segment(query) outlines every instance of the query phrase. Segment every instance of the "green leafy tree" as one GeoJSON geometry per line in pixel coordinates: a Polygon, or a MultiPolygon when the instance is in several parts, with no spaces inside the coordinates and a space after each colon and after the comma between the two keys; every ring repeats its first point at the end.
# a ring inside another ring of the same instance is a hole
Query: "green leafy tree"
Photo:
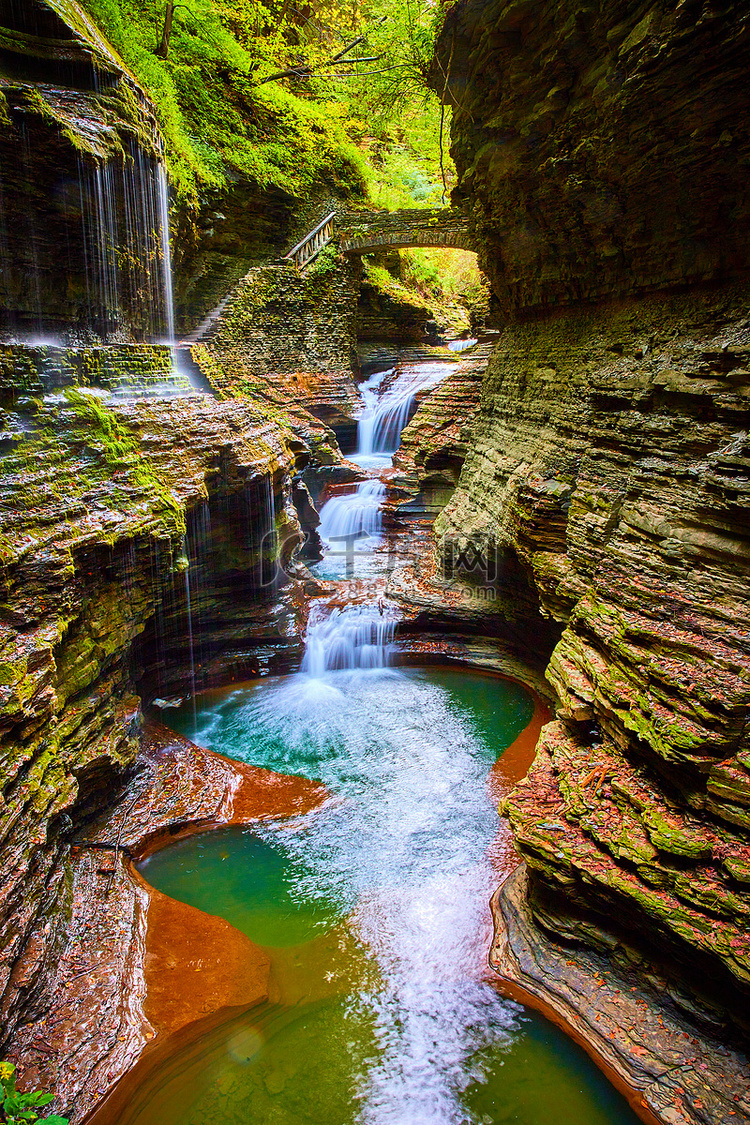
{"type": "Polygon", "coordinates": [[[68,1125],[68,1119],[55,1114],[41,1117],[37,1111],[54,1100],[54,1095],[36,1091],[24,1093],[17,1091],[15,1083],[16,1079],[16,1066],[8,1062],[0,1062],[0,1120],[7,1125],[68,1125]]]}

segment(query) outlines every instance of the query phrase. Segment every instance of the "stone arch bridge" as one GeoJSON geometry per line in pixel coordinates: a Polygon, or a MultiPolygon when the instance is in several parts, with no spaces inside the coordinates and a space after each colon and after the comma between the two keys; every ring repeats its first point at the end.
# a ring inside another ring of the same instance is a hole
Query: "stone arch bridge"
{"type": "Polygon", "coordinates": [[[468,219],[462,212],[448,208],[406,209],[393,212],[379,211],[331,212],[285,255],[285,260],[291,261],[302,271],[333,238],[337,238],[343,252],[350,255],[363,254],[382,250],[415,247],[438,247],[460,249],[475,252],[477,248],[468,219]]]}
{"type": "Polygon", "coordinates": [[[448,208],[406,209],[393,212],[347,212],[336,216],[336,232],[342,252],[349,254],[363,254],[381,250],[416,247],[441,247],[477,251],[476,243],[467,217],[460,211],[448,208]]]}

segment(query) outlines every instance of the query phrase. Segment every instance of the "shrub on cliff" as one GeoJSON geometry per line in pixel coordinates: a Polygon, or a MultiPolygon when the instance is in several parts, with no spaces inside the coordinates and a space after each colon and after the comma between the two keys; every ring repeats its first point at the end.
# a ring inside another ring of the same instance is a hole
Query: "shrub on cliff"
{"type": "Polygon", "coordinates": [[[82,0],[84,6],[154,101],[168,150],[171,177],[181,194],[194,195],[202,185],[223,186],[241,174],[250,177],[263,187],[274,184],[296,197],[306,197],[316,188],[354,196],[364,194],[363,159],[346,132],[343,107],[325,105],[299,96],[277,84],[258,85],[259,76],[286,45],[284,16],[279,22],[263,4],[224,0],[219,9],[207,0],[191,0],[176,11],[167,58],[158,53],[165,10],[164,0],[82,0]]]}
{"type": "Polygon", "coordinates": [[[68,1125],[68,1119],[56,1114],[40,1117],[36,1110],[54,1101],[54,1095],[36,1091],[22,1093],[15,1089],[16,1066],[8,1062],[0,1062],[0,1121],[6,1125],[68,1125]]]}

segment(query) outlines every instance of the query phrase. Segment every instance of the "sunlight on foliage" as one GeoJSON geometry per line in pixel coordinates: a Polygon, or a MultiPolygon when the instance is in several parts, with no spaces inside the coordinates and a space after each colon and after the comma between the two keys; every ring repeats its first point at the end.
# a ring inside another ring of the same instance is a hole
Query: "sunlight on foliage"
{"type": "Polygon", "coordinates": [[[239,172],[255,179],[262,186],[273,184],[295,196],[328,189],[343,195],[362,193],[365,162],[346,131],[346,106],[304,98],[276,83],[256,87],[258,76],[281,50],[279,32],[268,9],[247,0],[228,0],[218,5],[205,0],[189,0],[176,11],[167,58],[155,54],[162,31],[164,0],[84,0],[84,5],[154,101],[167,146],[171,176],[180,193],[193,195],[201,184],[223,186],[239,172]]]}
{"type": "Polygon", "coordinates": [[[441,301],[458,301],[468,307],[478,306],[487,301],[489,297],[488,285],[478,266],[476,254],[461,250],[420,248],[401,251],[401,276],[404,283],[415,288],[426,298],[441,301]]]}
{"type": "MultiPolygon", "coordinates": [[[[196,196],[202,185],[222,187],[240,174],[256,180],[261,187],[274,185],[297,199],[329,193],[357,200],[366,190],[371,204],[386,207],[436,205],[443,197],[438,138],[440,111],[438,99],[426,84],[442,9],[430,0],[323,1],[312,7],[281,0],[185,0],[176,6],[166,57],[159,55],[167,0],[81,0],[155,103],[167,147],[171,177],[180,194],[196,196]]],[[[446,176],[450,184],[454,169],[446,157],[446,176]]]]}

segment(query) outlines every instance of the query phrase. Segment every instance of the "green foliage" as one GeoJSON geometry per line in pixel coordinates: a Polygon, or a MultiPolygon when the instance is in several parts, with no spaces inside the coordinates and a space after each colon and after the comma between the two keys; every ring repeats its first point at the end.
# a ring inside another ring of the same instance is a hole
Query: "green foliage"
{"type": "MultiPolygon", "coordinates": [[[[239,174],[253,178],[263,187],[273,184],[299,199],[325,191],[360,199],[366,190],[372,203],[388,207],[433,205],[443,197],[438,138],[441,107],[426,83],[442,9],[431,0],[346,0],[321,0],[312,8],[277,0],[185,0],[176,8],[167,58],[156,54],[163,30],[166,0],[80,0],[155,103],[167,146],[171,177],[181,195],[195,196],[204,184],[222,187],[239,174]],[[363,41],[334,64],[329,60],[361,35],[363,41]],[[292,70],[285,79],[262,80],[292,70]]],[[[454,174],[449,158],[445,159],[449,187],[454,174]]]]}
{"type": "Polygon", "coordinates": [[[57,1115],[40,1117],[37,1110],[53,1101],[55,1095],[38,1092],[21,1093],[15,1089],[16,1067],[8,1062],[0,1062],[0,1120],[7,1125],[68,1125],[68,1119],[57,1115]]]}
{"type": "Polygon", "coordinates": [[[352,68],[361,75],[338,80],[339,95],[346,99],[351,117],[350,129],[366,152],[369,165],[368,192],[373,204],[389,208],[439,205],[455,181],[455,169],[447,153],[450,119],[449,109],[443,112],[441,153],[441,109],[439,99],[427,83],[432,70],[435,40],[443,18],[444,8],[430,0],[368,0],[361,13],[361,22],[365,27],[365,41],[361,49],[365,56],[379,56],[377,62],[352,68]]]}
{"type": "MultiPolygon", "coordinates": [[[[166,0],[81,0],[156,103],[167,145],[172,176],[181,194],[197,194],[203,185],[223,186],[239,175],[253,178],[263,188],[274,185],[300,200],[329,192],[389,209],[440,206],[455,181],[455,169],[446,151],[451,115],[427,84],[434,64],[434,46],[446,6],[433,0],[319,0],[309,8],[279,0],[183,0],[176,11],[167,59],[156,53],[162,33],[166,0]]],[[[401,281],[430,301],[480,303],[487,295],[472,256],[415,250],[404,255],[401,281]]]]}
{"type": "Polygon", "coordinates": [[[401,276],[404,283],[414,287],[427,298],[439,301],[456,301],[468,307],[481,304],[490,298],[486,280],[479,270],[475,254],[468,251],[420,248],[401,251],[401,276]]]}
{"type": "Polygon", "coordinates": [[[117,465],[133,457],[138,449],[132,436],[122,428],[116,416],[104,407],[95,395],[83,392],[75,388],[66,388],[65,393],[66,399],[75,416],[83,422],[94,439],[100,443],[107,463],[111,465],[117,465]]]}
{"type": "Polygon", "coordinates": [[[346,195],[363,193],[363,160],[347,133],[345,108],[300,97],[277,83],[257,86],[258,78],[287,48],[286,21],[274,29],[271,11],[253,0],[186,0],[176,11],[167,59],[155,54],[163,26],[165,0],[82,0],[86,8],[155,103],[166,142],[172,178],[181,194],[194,195],[201,185],[223,186],[239,173],[254,178],[263,186],[274,183],[294,196],[305,196],[314,188],[326,187],[346,195]]]}

